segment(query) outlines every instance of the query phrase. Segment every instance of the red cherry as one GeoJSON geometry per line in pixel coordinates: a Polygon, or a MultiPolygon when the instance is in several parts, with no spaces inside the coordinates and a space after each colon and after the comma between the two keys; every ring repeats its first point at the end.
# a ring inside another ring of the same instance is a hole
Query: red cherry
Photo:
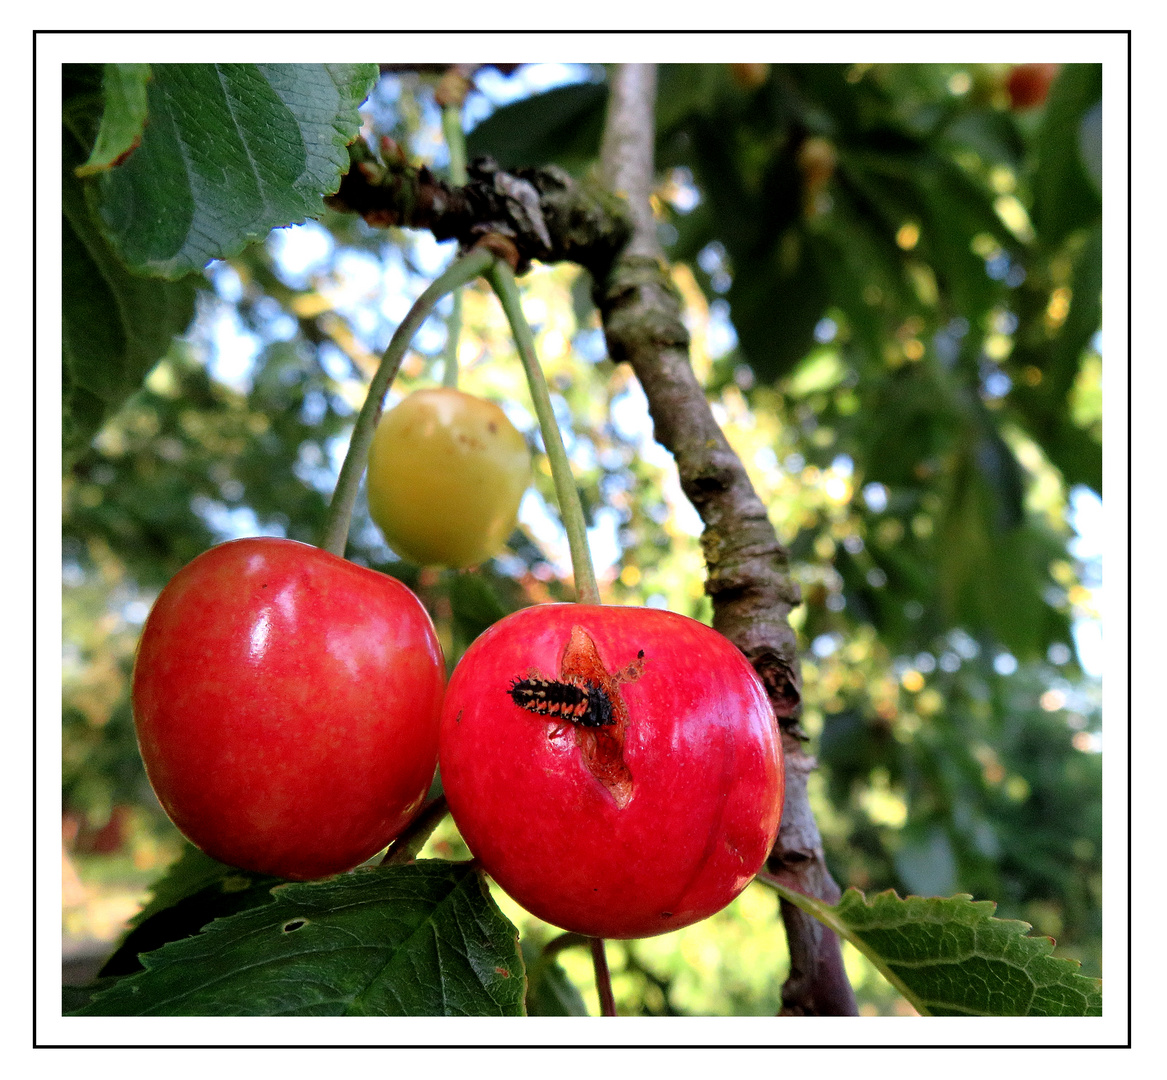
{"type": "Polygon", "coordinates": [[[452,676],[442,713],[439,764],[452,815],[472,852],[500,886],[532,914],[562,928],[597,937],[630,938],[655,935],[689,925],[722,909],[742,891],[763,863],[776,839],[784,786],[779,732],[764,687],[745,657],[726,638],[692,619],[657,609],[557,604],[526,608],[496,623],[472,644],[452,676]]]}
{"type": "Polygon", "coordinates": [[[417,598],[400,582],[308,545],[270,537],[227,542],[198,556],[165,586],[145,623],[133,674],[133,705],[139,744],[151,783],[164,809],[188,839],[216,859],[246,869],[304,881],[353,868],[390,842],[420,808],[435,769],[444,664],[431,621],[417,598]]]}
{"type": "Polygon", "coordinates": [[[1041,105],[1046,101],[1051,86],[1060,68],[1061,64],[1021,64],[1013,67],[1008,76],[1006,84],[1012,109],[1018,111],[1034,108],[1041,105]]]}

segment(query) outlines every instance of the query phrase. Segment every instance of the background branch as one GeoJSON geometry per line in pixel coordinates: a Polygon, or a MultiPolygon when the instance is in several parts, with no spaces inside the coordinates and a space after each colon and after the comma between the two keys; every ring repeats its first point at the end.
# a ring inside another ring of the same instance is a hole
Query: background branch
{"type": "MultiPolygon", "coordinates": [[[[656,76],[655,65],[629,64],[614,68],[600,164],[608,187],[628,200],[634,235],[605,278],[597,281],[597,295],[611,359],[630,362],[645,391],[657,440],[675,456],[683,489],[705,522],[702,543],[707,566],[706,590],[714,602],[714,627],[740,647],[765,681],[781,729],[786,761],[786,795],[781,830],[768,866],[793,888],[834,903],[840,892],[824,864],[821,838],[807,799],[806,777],[815,762],[803,752],[803,735],[797,724],[800,696],[796,637],[786,618],[801,596],[789,573],[788,558],[742,465],[720,429],[690,365],[681,302],[669,278],[651,209],[656,76]]],[[[837,936],[783,901],[782,911],[789,944],[792,968],[783,990],[783,1013],[809,1015],[855,1015],[855,996],[845,977],[837,936]]]]}

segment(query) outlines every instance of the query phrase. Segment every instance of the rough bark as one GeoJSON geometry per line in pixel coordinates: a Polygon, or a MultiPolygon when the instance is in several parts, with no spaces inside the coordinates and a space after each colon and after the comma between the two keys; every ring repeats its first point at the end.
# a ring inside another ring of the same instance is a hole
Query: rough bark
{"type": "Polygon", "coordinates": [[[572,261],[601,276],[628,241],[632,230],[624,203],[601,188],[578,183],[555,165],[504,172],[490,158],[480,157],[468,165],[469,183],[459,188],[447,184],[427,169],[408,166],[395,143],[385,140],[379,160],[362,140],[350,145],[350,167],[337,193],[325,200],[334,209],[358,213],[373,227],[399,226],[431,230],[437,240],[455,239],[466,249],[485,236],[505,237],[517,251],[516,272],[523,273],[534,258],[544,262],[572,261]]]}

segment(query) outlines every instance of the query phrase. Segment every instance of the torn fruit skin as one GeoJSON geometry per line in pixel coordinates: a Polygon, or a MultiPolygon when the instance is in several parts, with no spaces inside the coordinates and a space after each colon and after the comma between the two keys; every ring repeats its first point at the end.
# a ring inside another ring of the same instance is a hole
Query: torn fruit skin
{"type": "Polygon", "coordinates": [[[707,626],[682,616],[652,609],[557,603],[524,609],[490,627],[468,650],[448,685],[440,738],[440,767],[451,811],[468,846],[499,885],[530,912],[555,925],[593,936],[624,938],[649,936],[686,926],[721,909],[745,887],[766,858],[777,831],[784,791],[777,724],[761,681],[737,648],[707,626]],[[599,706],[584,696],[600,692],[611,705],[611,723],[598,723],[599,706]]]}
{"type": "Polygon", "coordinates": [[[533,670],[528,673],[527,682],[548,685],[547,695],[553,693],[551,687],[576,688],[585,693],[585,699],[575,708],[554,711],[524,707],[556,719],[561,716],[568,726],[565,730],[561,722],[551,733],[554,737],[572,729],[584,764],[593,777],[609,791],[618,807],[625,807],[633,795],[632,776],[624,760],[623,749],[629,714],[619,691],[619,684],[639,678],[644,666],[644,651],[640,650],[635,661],[613,675],[608,672],[591,637],[582,626],[573,624],[560,666],[558,679],[550,679],[533,670]],[[589,698],[602,700],[604,723],[589,722],[589,714],[598,711],[594,707],[584,711],[589,698]]]}

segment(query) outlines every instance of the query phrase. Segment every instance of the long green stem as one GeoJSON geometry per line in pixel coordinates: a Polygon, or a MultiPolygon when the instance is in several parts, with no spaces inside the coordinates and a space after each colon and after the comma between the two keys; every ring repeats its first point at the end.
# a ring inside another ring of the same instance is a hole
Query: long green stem
{"type": "Polygon", "coordinates": [[[348,451],[344,460],[329,509],[322,546],[326,550],[342,557],[346,547],[352,512],[385,395],[415,334],[440,299],[452,290],[485,273],[496,259],[495,255],[484,249],[476,249],[458,259],[423,292],[397,329],[370,384],[369,390],[354,427],[348,451]]]}
{"type": "Polygon", "coordinates": [[[448,147],[450,160],[449,169],[451,182],[459,187],[467,183],[467,170],[465,138],[461,118],[461,103],[449,103],[442,108],[442,130],[448,147]]]}
{"type": "Polygon", "coordinates": [[[485,275],[499,298],[510,325],[526,372],[531,395],[541,430],[557,494],[561,516],[568,540],[578,599],[581,603],[600,604],[600,595],[588,548],[586,526],[578,493],[553,409],[545,380],[537,358],[533,334],[522,312],[521,300],[514,274],[508,265],[500,260],[485,275]]]}
{"type": "MultiPolygon", "coordinates": [[[[465,136],[462,124],[460,104],[449,103],[442,108],[442,128],[450,156],[449,173],[451,183],[457,186],[465,186],[467,179],[465,136]]],[[[463,318],[463,299],[461,289],[455,289],[452,297],[453,307],[447,322],[447,336],[443,385],[450,388],[457,388],[459,373],[458,351],[463,318]]]]}
{"type": "Polygon", "coordinates": [[[453,294],[453,307],[447,319],[447,339],[444,357],[444,369],[442,383],[446,388],[457,388],[459,377],[459,362],[458,358],[460,337],[462,324],[462,293],[460,289],[453,294]]]}

